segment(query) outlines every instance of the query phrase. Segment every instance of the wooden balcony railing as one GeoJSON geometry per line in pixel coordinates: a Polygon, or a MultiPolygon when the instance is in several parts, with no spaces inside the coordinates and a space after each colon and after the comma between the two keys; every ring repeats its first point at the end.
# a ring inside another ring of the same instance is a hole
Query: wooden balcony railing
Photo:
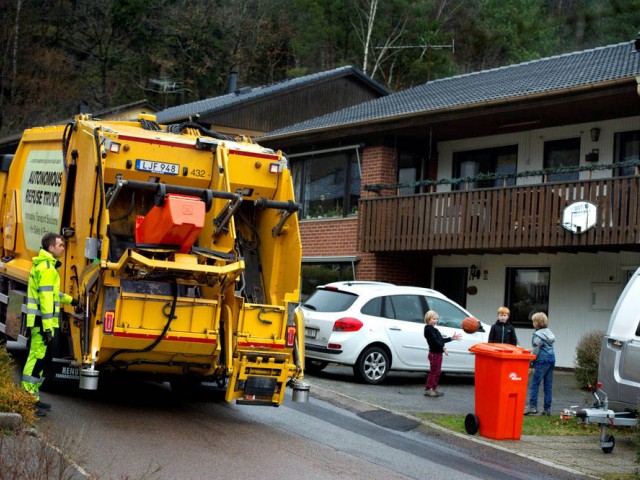
{"type": "Polygon", "coordinates": [[[414,196],[362,198],[359,204],[359,250],[366,252],[425,250],[451,253],[481,251],[586,250],[602,248],[610,249],[640,248],[640,176],[555,183],[478,190],[420,194],[414,196]],[[563,209],[577,201],[588,201],[597,206],[596,226],[582,233],[574,233],[562,227],[563,209]]]}

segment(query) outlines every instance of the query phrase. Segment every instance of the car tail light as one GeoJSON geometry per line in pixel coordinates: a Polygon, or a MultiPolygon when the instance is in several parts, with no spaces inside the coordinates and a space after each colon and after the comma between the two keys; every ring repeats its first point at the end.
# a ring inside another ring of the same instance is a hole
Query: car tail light
{"type": "Polygon", "coordinates": [[[106,311],[104,316],[103,331],[106,334],[112,334],[114,330],[114,322],[115,312],[113,311],[106,311]]]}
{"type": "Polygon", "coordinates": [[[358,331],[362,328],[363,324],[361,321],[355,318],[346,317],[340,319],[335,322],[333,327],[333,331],[350,332],[354,332],[358,331]]]}
{"type": "Polygon", "coordinates": [[[296,327],[294,326],[288,326],[287,329],[286,342],[286,346],[289,347],[293,347],[295,341],[296,333],[296,327]]]}
{"type": "Polygon", "coordinates": [[[329,343],[328,346],[329,349],[333,349],[340,350],[342,348],[341,344],[331,343],[329,343]]]}

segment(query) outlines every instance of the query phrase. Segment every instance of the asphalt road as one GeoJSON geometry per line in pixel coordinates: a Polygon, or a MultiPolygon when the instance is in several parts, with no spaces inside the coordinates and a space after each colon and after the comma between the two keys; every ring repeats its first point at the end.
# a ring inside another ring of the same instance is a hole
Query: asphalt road
{"type": "MultiPolygon", "coordinates": [[[[357,383],[349,368],[332,365],[319,375],[307,377],[313,391],[309,403],[293,403],[290,398],[279,408],[244,407],[210,399],[187,401],[176,398],[166,384],[122,382],[113,384],[103,383],[99,392],[47,392],[42,397],[53,404],[53,410],[38,427],[57,441],[85,469],[101,478],[195,479],[278,478],[332,479],[337,478],[361,479],[482,478],[531,480],[541,478],[573,479],[585,477],[574,470],[560,470],[509,451],[434,429],[407,415],[423,411],[466,413],[473,407],[473,377],[466,375],[445,375],[441,383],[445,396],[435,400],[421,396],[424,374],[393,373],[383,385],[374,386],[357,383]]],[[[558,374],[558,385],[569,385],[572,374],[558,374]]]]}
{"type": "Polygon", "coordinates": [[[292,403],[289,393],[285,404],[278,408],[240,406],[210,399],[184,401],[176,398],[166,384],[116,382],[91,395],[71,393],[47,393],[45,398],[52,403],[53,409],[41,424],[87,472],[96,473],[100,479],[136,478],[189,480],[255,478],[280,480],[284,478],[377,480],[422,479],[490,479],[500,480],[577,479],[583,476],[562,471],[483,445],[470,444],[432,429],[413,419],[358,402],[350,405],[313,395],[308,403],[292,403]]]}

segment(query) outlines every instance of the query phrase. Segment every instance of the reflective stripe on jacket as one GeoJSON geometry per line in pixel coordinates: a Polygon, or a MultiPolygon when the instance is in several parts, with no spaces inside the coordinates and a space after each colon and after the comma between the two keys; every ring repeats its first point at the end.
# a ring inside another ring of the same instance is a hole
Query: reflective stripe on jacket
{"type": "Polygon", "coordinates": [[[48,252],[41,249],[37,257],[33,257],[33,266],[30,272],[28,285],[27,312],[27,327],[32,327],[36,325],[36,316],[41,318],[43,331],[48,331],[53,333],[54,328],[59,328],[59,318],[60,304],[70,304],[72,300],[71,296],[60,292],[60,278],[56,268],[57,260],[48,252]]]}

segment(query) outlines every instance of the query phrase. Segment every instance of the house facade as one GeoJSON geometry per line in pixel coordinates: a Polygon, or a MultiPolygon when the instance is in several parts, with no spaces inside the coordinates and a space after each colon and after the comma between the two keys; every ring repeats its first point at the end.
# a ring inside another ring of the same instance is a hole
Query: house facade
{"type": "Polygon", "coordinates": [[[522,346],[530,345],[532,312],[546,311],[558,340],[557,366],[573,368],[576,343],[589,331],[606,329],[613,307],[630,274],[640,266],[640,100],[636,78],[640,73],[640,53],[628,42],[435,81],[271,132],[257,141],[264,144],[287,152],[296,183],[303,248],[303,294],[312,291],[315,286],[339,279],[377,280],[437,288],[486,322],[494,323],[498,306],[508,305],[522,346]]]}

